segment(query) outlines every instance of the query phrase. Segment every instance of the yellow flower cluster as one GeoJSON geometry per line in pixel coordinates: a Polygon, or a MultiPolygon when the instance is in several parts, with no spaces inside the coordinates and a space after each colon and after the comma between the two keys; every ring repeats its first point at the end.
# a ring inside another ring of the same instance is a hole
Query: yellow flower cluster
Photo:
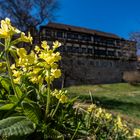
{"type": "Polygon", "coordinates": [[[140,129],[136,128],[135,127],[133,134],[135,137],[140,138],[140,129]]]}
{"type": "Polygon", "coordinates": [[[55,89],[51,94],[51,95],[55,97],[62,103],[66,103],[68,100],[68,99],[66,95],[67,91],[64,91],[55,89]]]}
{"type": "Polygon", "coordinates": [[[20,42],[32,42],[32,38],[29,32],[27,37],[26,35],[25,37],[25,33],[21,32],[21,31],[11,25],[11,22],[9,18],[5,18],[5,20],[1,20],[0,36],[0,38],[5,38],[3,39],[10,38],[13,36],[13,35],[21,33],[21,36],[17,39],[11,42],[12,45],[14,45],[20,42]]]}
{"type": "Polygon", "coordinates": [[[129,132],[129,130],[127,126],[122,120],[120,116],[118,115],[115,121],[115,131],[118,131],[119,130],[126,134],[130,133],[129,132]]]}
{"type": "Polygon", "coordinates": [[[116,126],[121,129],[123,129],[124,125],[122,122],[121,118],[119,117],[121,116],[117,116],[116,122],[116,126]]]}
{"type": "Polygon", "coordinates": [[[30,54],[27,54],[27,51],[23,48],[18,48],[17,50],[18,60],[16,60],[16,64],[12,65],[11,68],[13,72],[13,76],[15,77],[14,82],[18,84],[19,82],[20,84],[20,79],[22,75],[26,74],[31,82],[35,84],[42,83],[43,83],[44,79],[47,82],[52,83],[52,82],[55,78],[59,78],[61,75],[61,71],[62,70],[58,69],[58,65],[57,62],[62,59],[59,52],[55,52],[56,48],[58,48],[61,44],[57,41],[53,43],[53,48],[52,50],[45,40],[43,41],[41,45],[41,49],[39,46],[36,46],[35,48],[33,52],[32,50],[30,54]]]}
{"type": "MultiPolygon", "coordinates": [[[[110,124],[114,125],[113,129],[111,130],[115,133],[121,132],[125,135],[129,134],[129,131],[130,133],[128,126],[124,123],[126,122],[123,122],[120,116],[117,116],[117,118],[114,118],[110,112],[109,114],[106,110],[96,106],[95,104],[91,104],[87,109],[87,110],[90,114],[92,118],[93,116],[93,120],[96,121],[102,125],[105,123],[106,126],[110,124]]],[[[140,130],[135,130],[134,134],[135,132],[135,135],[139,136],[138,135],[140,134],[140,130]]]]}
{"type": "Polygon", "coordinates": [[[106,112],[105,109],[100,108],[95,105],[96,104],[91,104],[87,109],[88,112],[90,113],[94,113],[94,116],[97,118],[103,118],[107,120],[111,120],[112,118],[112,114],[106,112]]]}
{"type": "Polygon", "coordinates": [[[95,104],[91,104],[88,108],[87,111],[90,112],[94,111],[96,109],[96,105],[95,104]]]}
{"type": "Polygon", "coordinates": [[[20,33],[20,31],[11,25],[10,19],[8,18],[4,19],[6,20],[1,20],[1,24],[0,33],[0,38],[6,38],[11,36],[16,33],[20,33]]]}

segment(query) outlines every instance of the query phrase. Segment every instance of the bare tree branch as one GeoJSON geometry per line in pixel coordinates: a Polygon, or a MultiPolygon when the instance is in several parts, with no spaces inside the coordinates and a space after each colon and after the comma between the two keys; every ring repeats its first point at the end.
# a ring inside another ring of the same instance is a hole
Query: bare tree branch
{"type": "Polygon", "coordinates": [[[5,17],[9,17],[16,26],[20,29],[24,31],[25,31],[30,27],[35,27],[41,24],[47,22],[45,21],[50,21],[55,18],[55,11],[58,9],[59,5],[57,0],[0,0],[0,19],[4,19],[5,17]]]}

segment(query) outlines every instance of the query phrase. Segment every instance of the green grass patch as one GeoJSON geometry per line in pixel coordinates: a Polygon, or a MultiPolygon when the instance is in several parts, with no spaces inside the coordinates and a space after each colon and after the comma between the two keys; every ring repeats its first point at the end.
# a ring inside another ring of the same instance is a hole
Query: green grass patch
{"type": "Polygon", "coordinates": [[[97,104],[97,105],[107,109],[108,110],[116,114],[116,113],[121,115],[129,121],[134,122],[132,123],[139,127],[140,127],[140,86],[135,86],[125,83],[120,83],[116,84],[112,84],[96,85],[91,85],[73,86],[68,88],[68,90],[71,96],[79,96],[79,97],[81,100],[86,102],[91,101],[90,93],[91,93],[93,100],[93,102],[97,104]]]}

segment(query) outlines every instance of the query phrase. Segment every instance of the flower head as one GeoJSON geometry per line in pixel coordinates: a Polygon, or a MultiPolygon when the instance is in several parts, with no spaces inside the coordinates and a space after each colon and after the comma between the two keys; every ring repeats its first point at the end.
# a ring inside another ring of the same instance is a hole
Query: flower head
{"type": "Polygon", "coordinates": [[[135,136],[139,138],[140,138],[140,129],[136,128],[135,128],[133,133],[134,135],[135,136]]]}
{"type": "Polygon", "coordinates": [[[11,22],[9,18],[5,18],[5,20],[1,20],[1,24],[0,33],[0,38],[7,38],[15,34],[21,33],[19,32],[21,31],[11,25],[11,22]]]}
{"type": "Polygon", "coordinates": [[[21,41],[25,42],[29,42],[32,43],[32,38],[30,32],[28,32],[28,36],[25,35],[25,33],[21,32],[21,41]]]}

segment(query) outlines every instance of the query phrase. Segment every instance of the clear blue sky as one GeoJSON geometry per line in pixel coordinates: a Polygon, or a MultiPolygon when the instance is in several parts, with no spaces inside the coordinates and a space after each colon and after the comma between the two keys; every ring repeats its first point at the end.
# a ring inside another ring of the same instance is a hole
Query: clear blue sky
{"type": "Polygon", "coordinates": [[[129,39],[129,33],[132,32],[136,31],[140,31],[140,0],[58,0],[60,3],[60,8],[57,12],[57,15],[56,22],[84,27],[95,29],[116,34],[127,39],[128,37],[129,39]]]}

